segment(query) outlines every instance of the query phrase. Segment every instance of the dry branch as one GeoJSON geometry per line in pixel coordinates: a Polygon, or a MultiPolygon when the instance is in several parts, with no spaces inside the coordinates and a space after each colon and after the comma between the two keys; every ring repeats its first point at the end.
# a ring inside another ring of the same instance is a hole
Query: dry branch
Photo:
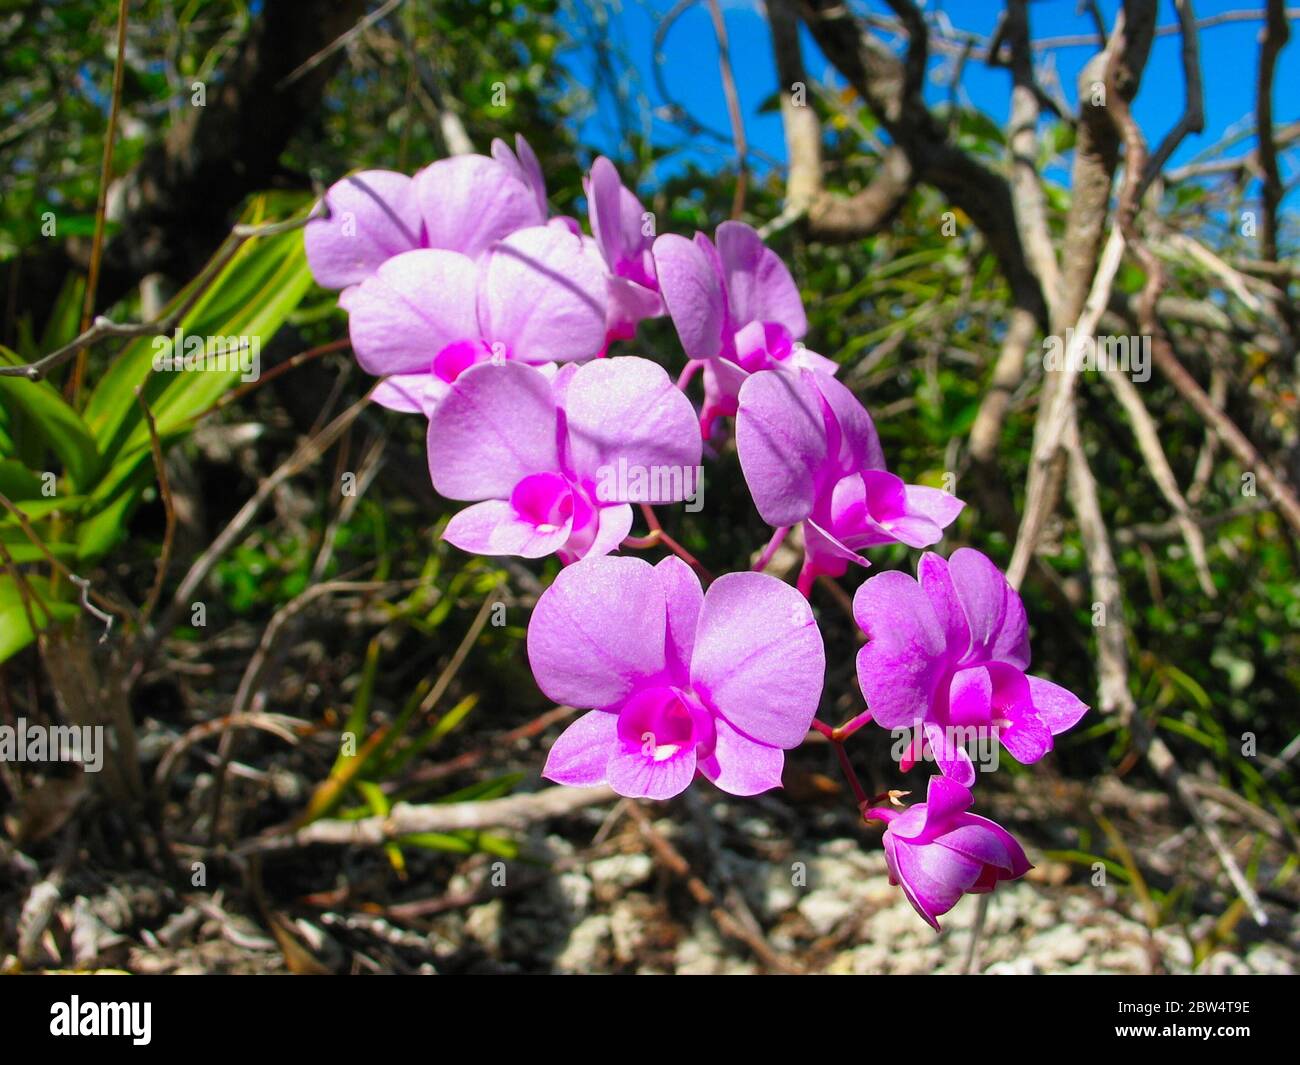
{"type": "Polygon", "coordinates": [[[617,797],[612,790],[604,787],[587,789],[556,786],[533,793],[477,802],[416,805],[401,803],[395,804],[389,814],[352,821],[320,820],[293,831],[264,835],[240,845],[235,851],[244,855],[298,848],[317,844],[361,846],[376,846],[415,833],[470,831],[494,828],[524,828],[536,822],[569,815],[587,807],[614,801],[617,797]]]}

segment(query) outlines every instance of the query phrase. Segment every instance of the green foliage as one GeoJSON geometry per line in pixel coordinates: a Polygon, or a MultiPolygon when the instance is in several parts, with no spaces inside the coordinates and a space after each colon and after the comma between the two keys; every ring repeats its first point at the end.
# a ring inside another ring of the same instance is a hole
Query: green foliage
{"type": "MultiPolygon", "coordinates": [[[[139,396],[150,406],[162,448],[182,439],[211,407],[240,381],[240,368],[171,373],[153,371],[158,337],[144,336],[127,343],[100,371],[92,362],[93,388],[80,412],[64,398],[54,379],[36,382],[0,376],[0,489],[27,518],[46,549],[81,566],[93,564],[121,543],[146,488],[155,482],[150,430],[139,396]],[[60,473],[51,497],[45,475],[60,473]]],[[[295,309],[311,284],[299,231],[245,241],[179,323],[191,337],[248,337],[267,344],[295,309]]],[[[68,309],[79,300],[80,287],[68,284],[43,334],[43,344],[59,347],[75,338],[77,319],[68,309]]],[[[0,532],[16,562],[35,561],[44,554],[24,533],[16,515],[6,511],[0,518],[0,532]]],[[[301,198],[258,196],[242,218],[248,224],[266,223],[271,211],[286,213],[303,205],[301,198]]],[[[38,627],[77,612],[67,603],[75,591],[64,582],[58,586],[57,603],[36,618],[38,627]]],[[[34,637],[24,617],[22,625],[7,626],[0,662],[22,648],[34,637]]],[[[36,359],[47,348],[33,346],[20,354],[0,347],[0,357],[13,365],[36,359]]],[[[14,574],[0,574],[0,595],[17,596],[14,574]]],[[[179,307],[190,295],[188,288],[172,304],[179,307]]]]}

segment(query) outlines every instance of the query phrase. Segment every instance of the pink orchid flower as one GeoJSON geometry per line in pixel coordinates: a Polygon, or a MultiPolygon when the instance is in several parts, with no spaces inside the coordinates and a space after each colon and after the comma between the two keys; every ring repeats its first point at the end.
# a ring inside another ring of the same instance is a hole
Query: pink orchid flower
{"type": "Polygon", "coordinates": [[[1026,675],[1030,660],[1026,614],[1019,596],[992,562],[977,550],[962,548],[947,561],[929,552],[919,561],[917,581],[897,570],[880,574],[862,583],[854,597],[854,616],[870,640],[857,655],[858,679],[874,720],[888,730],[917,726],[944,776],[967,788],[975,782],[975,768],[961,741],[972,735],[992,735],[1020,763],[1033,763],[1053,748],[1053,737],[1074,726],[1088,708],[1069,691],[1042,678],[1026,675]]]}
{"type": "Polygon", "coordinates": [[[607,784],[624,796],[665,799],[684,791],[698,772],[729,793],[748,796],[780,785],[785,751],[804,740],[820,699],[826,665],[823,642],[807,603],[791,587],[766,574],[734,573],[719,577],[705,594],[690,567],[674,556],[653,565],[632,556],[590,559],[563,570],[537,602],[528,630],[527,650],[534,677],[548,699],[593,709],[567,728],[551,749],[543,773],[558,783],[586,787],[607,784]]]}
{"type": "Polygon", "coordinates": [[[743,223],[731,221],[720,224],[715,233],[716,245],[699,232],[692,241],[667,233],[654,242],[653,255],[661,293],[688,358],[704,362],[705,403],[701,415],[701,431],[707,439],[716,418],[734,414],[740,389],[748,375],[763,369],[808,368],[835,374],[836,363],[796,343],[807,333],[807,319],[798,290],[782,259],[764,245],[756,230],[743,223]]]}
{"type": "Polygon", "coordinates": [[[891,884],[900,885],[912,907],[937,931],[941,930],[937,918],[951,910],[965,893],[990,893],[999,881],[1018,879],[1032,868],[1018,842],[1002,827],[988,819],[966,812],[974,799],[966,788],[941,776],[930,777],[926,801],[902,811],[890,807],[867,810],[866,817],[888,822],[882,841],[891,884]]]}
{"type": "Polygon", "coordinates": [[[545,220],[549,212],[544,176],[539,160],[522,134],[516,134],[514,151],[499,137],[492,141],[490,149],[492,158],[506,168],[515,179],[527,187],[533,194],[541,219],[545,220]]]}
{"type": "Polygon", "coordinates": [[[737,448],[743,472],[758,510],[765,521],[778,528],[804,522],[805,560],[797,585],[806,595],[817,575],[842,576],[850,562],[869,566],[861,551],[896,541],[918,548],[936,544],[965,503],[940,489],[906,484],[888,470],[870,414],[844,385],[825,373],[805,369],[794,372],[758,372],[747,378],[740,392],[736,425],[737,448]]]}
{"type": "Polygon", "coordinates": [[[358,362],[368,373],[388,376],[371,397],[381,405],[398,411],[431,413],[461,372],[470,366],[496,358],[535,364],[581,360],[595,356],[605,343],[605,268],[589,241],[556,224],[522,229],[491,246],[479,261],[455,251],[427,249],[404,252],[382,263],[374,274],[343,292],[339,302],[349,313],[350,337],[358,362]]]}
{"type": "Polygon", "coordinates": [[[629,480],[621,471],[679,471],[678,478],[654,478],[654,483],[668,489],[663,498],[636,498],[643,502],[674,502],[691,492],[702,452],[691,405],[660,366],[645,359],[624,357],[566,366],[552,376],[520,363],[491,362],[474,366],[459,376],[429,419],[429,467],[434,488],[446,498],[478,502],[452,517],[443,537],[463,550],[486,555],[518,555],[532,559],[556,552],[565,563],[614,550],[630,533],[633,515],[629,500],[618,498],[629,480]]]}
{"type": "Polygon", "coordinates": [[[663,315],[663,310],[652,252],[653,230],[647,234],[644,208],[633,192],[624,186],[613,164],[602,155],[595,160],[584,183],[592,234],[609,271],[608,288],[607,341],[635,337],[637,323],[644,319],[663,315]]]}
{"type": "Polygon", "coordinates": [[[306,225],[304,238],[309,267],[322,287],[342,289],[373,276],[384,262],[403,252],[422,248],[446,250],[477,258],[499,240],[520,229],[545,223],[547,216],[545,190],[537,160],[522,137],[518,137],[518,158],[501,142],[493,142],[494,158],[478,155],[455,156],[432,163],[412,177],[391,171],[373,170],[353,174],[332,185],[323,197],[329,214],[306,225]]]}

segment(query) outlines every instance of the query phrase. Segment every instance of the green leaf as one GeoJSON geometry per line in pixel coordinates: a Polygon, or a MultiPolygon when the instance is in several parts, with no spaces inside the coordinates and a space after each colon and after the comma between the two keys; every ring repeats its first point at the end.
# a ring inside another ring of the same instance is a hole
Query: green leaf
{"type": "Polygon", "coordinates": [[[22,463],[12,459],[0,460],[0,491],[13,502],[32,499],[41,496],[42,480],[38,475],[22,463]]]}
{"type": "MultiPolygon", "coordinates": [[[[0,377],[0,400],[27,416],[26,431],[36,434],[55,452],[74,484],[84,486],[91,484],[100,471],[101,458],[94,440],[81,418],[63,399],[48,381],[33,381],[17,377],[0,377]]],[[[23,362],[10,349],[0,346],[0,357],[13,366],[23,362]]]]}
{"type": "Polygon", "coordinates": [[[79,272],[69,272],[48,318],[40,340],[39,349],[43,352],[53,351],[71,342],[78,335],[85,294],[85,278],[79,272]]]}
{"type": "Polygon", "coordinates": [[[76,536],[78,546],[77,557],[82,561],[98,559],[114,547],[124,533],[126,525],[145,487],[153,481],[154,472],[151,466],[140,464],[130,469],[130,477],[121,483],[116,482],[116,491],[105,498],[98,491],[93,502],[93,513],[77,525],[76,536]]]}
{"type": "MultiPolygon", "coordinates": [[[[0,540],[15,563],[37,562],[47,558],[46,551],[57,558],[65,560],[71,558],[75,553],[75,545],[68,543],[51,543],[43,540],[45,550],[33,543],[24,530],[16,526],[0,526],[0,540]]],[[[38,539],[41,534],[37,532],[38,539]]]]}
{"type": "MultiPolygon", "coordinates": [[[[126,346],[96,383],[85,408],[84,425],[104,456],[104,472],[93,488],[93,515],[77,529],[78,559],[98,559],[117,544],[143,491],[155,478],[149,429],[135,392],[140,387],[154,417],[160,442],[165,448],[185,436],[195,420],[241,380],[240,368],[154,373],[154,354],[166,350],[159,337],[140,337],[126,346]]],[[[288,318],[312,284],[300,232],[292,231],[269,238],[258,238],[244,243],[182,320],[180,327],[186,337],[254,338],[260,352],[288,318]]],[[[272,202],[286,216],[302,204],[301,196],[291,200],[266,194],[254,198],[241,221],[250,224],[265,223],[272,202]]],[[[192,287],[176,298],[185,300],[192,287]]]]}
{"type": "MultiPolygon", "coordinates": [[[[97,383],[85,409],[85,421],[107,455],[118,457],[149,448],[147,430],[134,391],[142,386],[161,435],[186,425],[189,419],[205,410],[240,379],[238,370],[153,373],[154,355],[168,350],[157,336],[140,338],[127,346],[97,383]]],[[[263,349],[311,287],[301,231],[292,231],[273,237],[246,241],[179,324],[186,335],[195,337],[256,337],[263,349]]],[[[240,221],[249,224],[265,222],[268,196],[257,196],[240,221]]],[[[189,297],[192,287],[179,294],[173,305],[189,297]]]]}
{"type": "Polygon", "coordinates": [[[398,837],[397,844],[453,853],[467,854],[482,851],[508,859],[518,858],[519,846],[511,839],[475,831],[464,831],[453,833],[439,833],[433,832],[419,833],[398,837]]]}
{"type": "MultiPolygon", "coordinates": [[[[88,501],[88,496],[56,496],[49,498],[41,498],[11,499],[17,509],[30,521],[35,522],[56,512],[74,514],[82,510],[88,501]]],[[[17,523],[15,516],[6,510],[0,517],[0,526],[17,523]]]]}
{"type": "MultiPolygon", "coordinates": [[[[35,637],[30,624],[20,591],[11,574],[0,574],[0,663],[8,659],[31,643],[35,637]]],[[[33,598],[30,603],[31,615],[39,629],[47,628],[52,618],[62,622],[76,616],[78,609],[75,605],[63,602],[51,601],[48,595],[43,595],[42,599],[48,607],[48,614],[33,598]]]]}

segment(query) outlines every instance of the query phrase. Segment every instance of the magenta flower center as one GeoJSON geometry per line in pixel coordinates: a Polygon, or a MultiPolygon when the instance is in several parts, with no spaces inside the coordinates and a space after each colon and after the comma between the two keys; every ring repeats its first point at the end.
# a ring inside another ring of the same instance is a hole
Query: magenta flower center
{"type": "Polygon", "coordinates": [[[625,745],[640,750],[645,757],[655,762],[661,762],[698,747],[700,756],[711,751],[716,741],[716,732],[712,717],[691,694],[678,688],[665,686],[645,689],[632,696],[619,713],[618,730],[620,738],[625,745]]]}
{"type": "Polygon", "coordinates": [[[793,350],[793,338],[788,329],[778,322],[749,322],[736,333],[734,338],[735,360],[741,367],[750,372],[757,372],[787,358],[793,350]]]}
{"type": "Polygon", "coordinates": [[[432,371],[435,376],[446,382],[454,382],[464,370],[477,363],[488,361],[494,356],[494,348],[483,341],[476,339],[462,339],[451,343],[442,348],[433,359],[432,371]]]}
{"type": "Polygon", "coordinates": [[[614,270],[615,275],[653,290],[658,288],[653,267],[653,262],[648,247],[635,256],[622,259],[615,265],[614,270]]]}
{"type": "Polygon", "coordinates": [[[539,532],[552,532],[574,516],[574,499],[569,482],[563,475],[551,472],[532,474],[520,481],[513,490],[510,502],[519,517],[537,527],[539,532]]]}

